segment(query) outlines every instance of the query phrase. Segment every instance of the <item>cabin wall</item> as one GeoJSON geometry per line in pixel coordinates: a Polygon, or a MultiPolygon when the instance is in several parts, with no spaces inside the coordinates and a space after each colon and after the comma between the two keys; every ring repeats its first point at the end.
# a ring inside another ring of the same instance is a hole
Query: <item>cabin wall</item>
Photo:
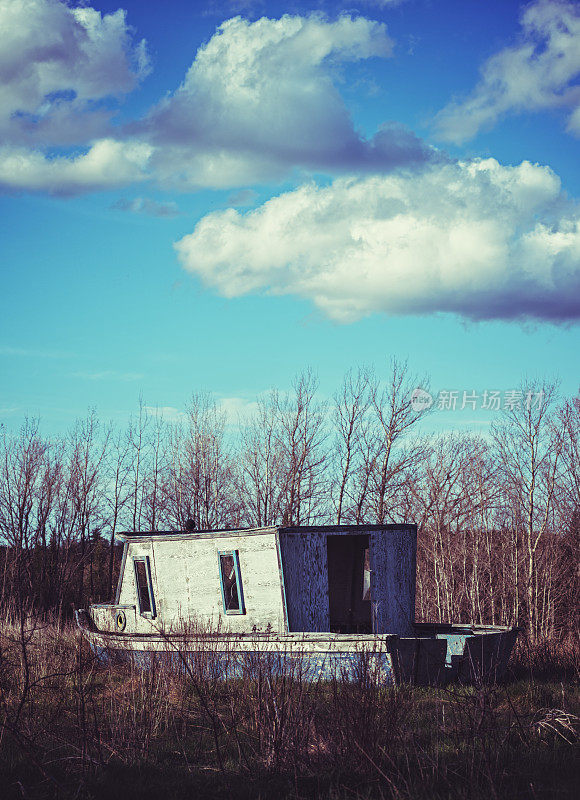
{"type": "Polygon", "coordinates": [[[328,632],[330,628],[327,536],[369,536],[371,579],[371,607],[373,631],[377,633],[390,633],[402,636],[412,635],[415,616],[416,557],[416,525],[406,525],[373,530],[371,526],[367,531],[362,527],[355,530],[328,529],[321,531],[312,530],[294,531],[281,530],[279,535],[288,615],[288,628],[290,632],[311,631],[328,632]]]}
{"type": "Polygon", "coordinates": [[[194,621],[203,627],[238,632],[257,630],[285,631],[284,608],[275,531],[269,531],[259,534],[239,536],[222,534],[215,536],[201,534],[190,537],[129,542],[124,573],[118,601],[120,605],[138,605],[132,558],[149,555],[157,617],[153,620],[142,617],[137,610],[137,632],[146,632],[161,625],[167,628],[178,627],[186,620],[194,621]],[[245,614],[224,614],[218,558],[218,552],[238,551],[245,614]]]}
{"type": "Polygon", "coordinates": [[[280,531],[280,544],[288,617],[288,628],[290,632],[300,632],[317,631],[326,632],[330,630],[328,583],[326,537],[324,532],[309,531],[302,533],[292,533],[280,531]]]}
{"type": "Polygon", "coordinates": [[[385,531],[370,531],[371,601],[374,631],[378,633],[389,633],[405,636],[413,635],[413,626],[415,617],[416,567],[417,535],[416,526],[406,526],[399,529],[389,529],[385,531]]]}

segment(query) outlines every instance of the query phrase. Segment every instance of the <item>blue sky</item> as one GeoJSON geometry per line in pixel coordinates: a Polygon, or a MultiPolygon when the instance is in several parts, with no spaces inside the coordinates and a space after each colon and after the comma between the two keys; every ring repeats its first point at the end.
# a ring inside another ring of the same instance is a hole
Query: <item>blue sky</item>
{"type": "MultiPolygon", "coordinates": [[[[288,388],[294,373],[310,365],[319,376],[321,395],[330,397],[349,367],[365,363],[386,374],[389,357],[408,358],[414,372],[430,375],[434,390],[510,390],[526,375],[559,378],[564,395],[577,393],[580,301],[580,86],[580,12],[577,3],[546,0],[528,4],[471,0],[338,3],[124,3],[64,4],[55,0],[2,0],[0,56],[0,260],[2,271],[0,350],[0,422],[14,429],[26,414],[40,415],[44,431],[63,432],[92,405],[103,418],[123,423],[142,395],[147,405],[181,410],[192,391],[209,390],[230,410],[242,408],[269,387],[288,388]]],[[[490,414],[459,411],[440,415],[439,427],[463,427],[489,421],[490,414]]]]}

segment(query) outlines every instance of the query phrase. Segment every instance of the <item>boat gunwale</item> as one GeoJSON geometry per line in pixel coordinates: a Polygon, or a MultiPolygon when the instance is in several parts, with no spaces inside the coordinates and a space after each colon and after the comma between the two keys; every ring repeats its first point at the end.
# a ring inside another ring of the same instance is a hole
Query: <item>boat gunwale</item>
{"type": "MultiPolygon", "coordinates": [[[[402,640],[427,641],[437,638],[437,633],[450,635],[481,636],[500,634],[517,633],[520,629],[513,626],[492,626],[445,623],[414,623],[414,627],[419,635],[415,636],[403,636],[387,633],[361,633],[303,632],[229,631],[165,631],[157,629],[149,633],[128,633],[113,631],[105,631],[97,628],[89,612],[80,608],[76,613],[77,625],[82,632],[103,637],[108,640],[122,643],[163,641],[169,644],[180,642],[196,641],[209,643],[214,642],[247,642],[266,643],[270,642],[289,643],[317,643],[324,642],[353,643],[360,642],[364,644],[402,640]],[[85,615],[93,623],[94,628],[82,623],[82,619],[85,615]]],[[[102,607],[108,604],[100,604],[93,607],[102,607]]],[[[125,606],[131,609],[135,606],[125,606]]]]}
{"type": "MultiPolygon", "coordinates": [[[[487,633],[498,633],[521,632],[521,628],[517,626],[503,625],[472,624],[468,623],[442,623],[420,622],[414,622],[413,627],[420,632],[423,631],[433,631],[433,633],[466,634],[471,632],[476,635],[481,635],[487,633]]],[[[400,637],[403,638],[416,638],[414,637],[400,637]]]]}
{"type": "Polygon", "coordinates": [[[96,627],[92,629],[81,622],[79,615],[84,610],[80,610],[77,616],[77,625],[82,632],[91,636],[97,636],[123,644],[130,642],[152,642],[157,641],[172,644],[180,642],[202,642],[206,643],[221,642],[234,644],[239,642],[272,643],[286,643],[290,644],[331,642],[360,643],[386,642],[398,640],[399,636],[395,634],[347,634],[312,632],[281,633],[273,632],[178,632],[157,630],[150,633],[128,633],[108,631],[104,631],[96,627]]]}

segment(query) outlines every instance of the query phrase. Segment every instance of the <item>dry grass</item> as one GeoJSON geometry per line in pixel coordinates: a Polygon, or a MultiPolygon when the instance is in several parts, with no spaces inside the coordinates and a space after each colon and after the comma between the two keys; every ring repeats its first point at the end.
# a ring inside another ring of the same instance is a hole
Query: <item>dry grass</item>
{"type": "MultiPolygon", "coordinates": [[[[146,670],[131,664],[105,666],[95,660],[75,629],[48,624],[3,624],[0,633],[0,782],[3,798],[158,798],[212,797],[439,798],[539,798],[576,796],[580,692],[572,674],[565,682],[545,678],[551,667],[543,660],[541,678],[537,673],[539,654],[528,660],[527,674],[522,652],[516,655],[515,667],[520,680],[504,686],[435,689],[384,688],[369,671],[362,670],[359,682],[301,680],[300,666],[273,658],[246,658],[241,665],[233,652],[220,657],[210,646],[196,658],[151,659],[146,670]]],[[[550,670],[556,677],[570,660],[568,650],[551,645],[543,652],[557,657],[550,670]]]]}
{"type": "Polygon", "coordinates": [[[533,644],[523,635],[519,636],[510,661],[511,676],[515,679],[544,680],[564,680],[576,683],[580,682],[580,633],[576,631],[576,635],[569,634],[559,639],[547,639],[533,644]]]}

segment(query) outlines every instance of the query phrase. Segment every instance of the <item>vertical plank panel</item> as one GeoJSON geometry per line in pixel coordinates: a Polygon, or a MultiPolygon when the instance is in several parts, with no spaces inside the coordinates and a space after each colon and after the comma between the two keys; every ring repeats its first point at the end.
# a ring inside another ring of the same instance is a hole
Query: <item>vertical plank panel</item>
{"type": "Polygon", "coordinates": [[[328,632],[330,628],[328,594],[327,554],[326,549],[326,534],[322,532],[308,531],[301,533],[291,533],[280,531],[280,540],[288,613],[288,623],[290,632],[307,632],[311,631],[328,632]]]}
{"type": "Polygon", "coordinates": [[[415,615],[416,534],[416,527],[406,526],[399,529],[375,531],[370,532],[371,593],[374,633],[391,633],[403,636],[412,635],[415,615]]]}

